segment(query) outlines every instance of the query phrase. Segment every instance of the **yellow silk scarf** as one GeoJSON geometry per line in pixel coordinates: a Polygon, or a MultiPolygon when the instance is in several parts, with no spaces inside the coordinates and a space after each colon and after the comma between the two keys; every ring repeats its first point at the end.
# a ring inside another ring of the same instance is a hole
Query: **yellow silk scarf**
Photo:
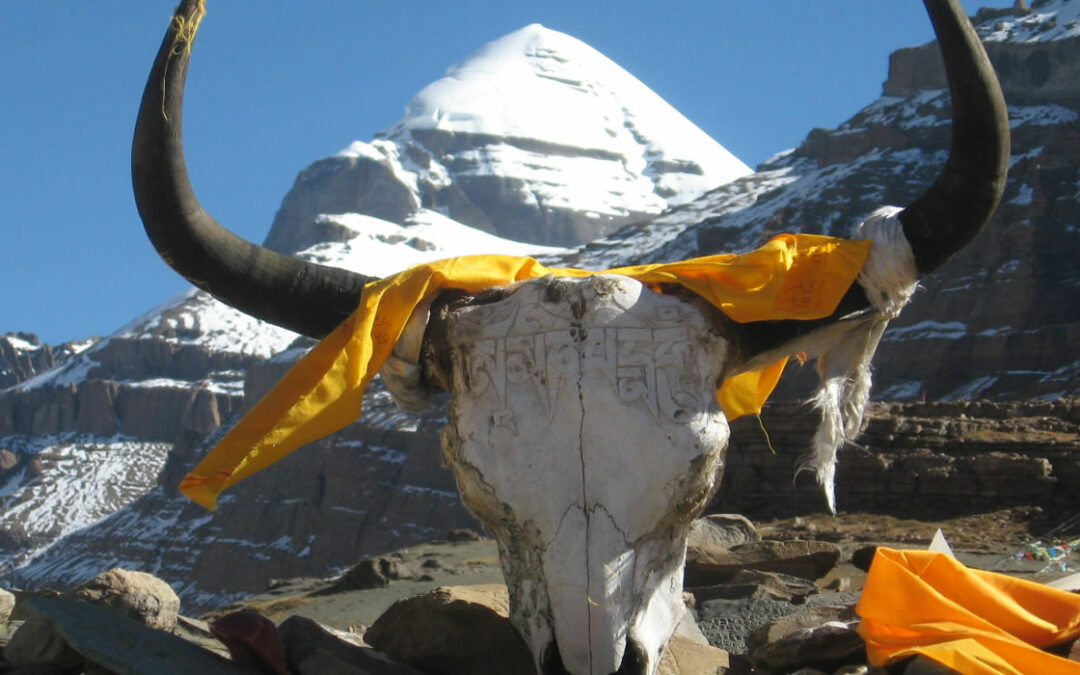
{"type": "Polygon", "coordinates": [[[857,630],[865,642],[870,664],[881,668],[919,653],[957,672],[978,675],[1053,673],[1080,675],[1080,664],[1041,650],[1080,638],[1080,596],[1030,581],[968,568],[952,558],[940,553],[878,548],[856,609],[862,620],[857,630]]]}
{"type": "MultiPolygon", "coordinates": [[[[220,491],[273,463],[302,446],[341,429],[359,417],[365,388],[385,363],[414,309],[447,288],[473,292],[544,276],[585,277],[596,273],[583,270],[545,267],[532,258],[492,255],[453,258],[418,266],[366,285],[355,313],[313,348],[221,441],[179,485],[182,493],[206,508],[213,509],[220,491]]],[[[615,268],[604,273],[628,276],[656,289],[661,284],[678,284],[702,297],[737,322],[790,319],[809,320],[830,315],[857,276],[869,252],[870,242],[801,234],[777,236],[761,248],[748,253],[708,256],[674,263],[615,268]]],[[[717,401],[729,419],[759,411],[779,379],[787,359],[763,368],[727,379],[718,391],[717,401]]]]}

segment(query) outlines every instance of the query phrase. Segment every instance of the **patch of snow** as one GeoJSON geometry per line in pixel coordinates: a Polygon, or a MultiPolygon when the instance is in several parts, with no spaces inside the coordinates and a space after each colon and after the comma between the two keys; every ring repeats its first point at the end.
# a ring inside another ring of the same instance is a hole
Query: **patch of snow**
{"type": "Polygon", "coordinates": [[[518,242],[502,238],[465,225],[431,210],[421,209],[409,217],[405,226],[372,217],[354,213],[328,214],[321,217],[357,234],[346,242],[326,242],[315,245],[299,253],[300,257],[322,264],[345,268],[376,276],[387,276],[419,264],[462,255],[493,254],[536,256],[557,254],[565,249],[518,242]]]}
{"type": "Polygon", "coordinates": [[[1046,126],[1066,124],[1076,121],[1080,115],[1068,108],[1057,104],[1044,104],[1046,105],[1008,106],[1010,128],[1015,129],[1021,126],[1046,126]]]}
{"type": "Polygon", "coordinates": [[[871,126],[887,126],[897,124],[904,129],[929,126],[940,126],[952,124],[948,112],[951,100],[948,89],[921,90],[907,97],[882,96],[865,108],[850,121],[843,124],[833,133],[840,135],[860,132],[871,126]]]}
{"type": "Polygon", "coordinates": [[[63,387],[86,380],[88,373],[99,364],[90,357],[91,349],[60,365],[41,373],[11,388],[15,390],[26,391],[45,386],[63,387]]]}
{"type": "Polygon", "coordinates": [[[922,381],[901,381],[879,392],[875,392],[874,398],[878,400],[888,401],[899,400],[911,400],[916,398],[922,393],[924,385],[922,381]]]}
{"type": "Polygon", "coordinates": [[[199,345],[209,350],[267,357],[285,348],[296,339],[296,333],[256,319],[222,303],[203,291],[191,288],[143,315],[111,335],[110,338],[145,339],[162,339],[169,343],[199,345]]]}
{"type": "Polygon", "coordinates": [[[965,337],[968,333],[966,325],[961,322],[939,322],[931,320],[926,320],[913,325],[895,328],[891,327],[884,333],[883,341],[898,342],[914,340],[939,339],[953,340],[965,337]]]}
{"type": "Polygon", "coordinates": [[[0,553],[0,568],[15,568],[27,563],[65,535],[95,524],[153,488],[172,446],[168,443],[142,441],[120,436],[102,437],[85,434],[63,434],[49,437],[4,437],[4,444],[18,452],[33,452],[40,473],[17,484],[9,482],[4,488],[7,501],[0,517],[0,531],[13,531],[48,544],[0,553]]]}
{"type": "Polygon", "coordinates": [[[457,492],[442,490],[424,486],[410,485],[403,485],[400,490],[406,494],[427,494],[444,498],[457,502],[461,499],[457,492]]]}
{"type": "Polygon", "coordinates": [[[1018,154],[1013,154],[1010,158],[1010,169],[1014,167],[1018,163],[1026,159],[1033,159],[1038,157],[1044,152],[1044,147],[1040,146],[1027,151],[1029,152],[1018,154]]]}
{"type": "Polygon", "coordinates": [[[15,350],[25,352],[33,352],[41,349],[43,345],[33,343],[14,334],[6,334],[1,336],[9,342],[9,343],[15,350]]]}
{"type": "Polygon", "coordinates": [[[994,385],[1000,378],[995,375],[989,375],[978,377],[946,394],[939,399],[943,401],[964,400],[970,400],[979,398],[982,393],[994,385]]]}
{"type": "Polygon", "coordinates": [[[1038,8],[1020,16],[1004,16],[979,24],[976,28],[982,40],[988,42],[1037,42],[1066,39],[1080,36],[1080,4],[1072,0],[1052,0],[1039,4],[1038,8]]]}

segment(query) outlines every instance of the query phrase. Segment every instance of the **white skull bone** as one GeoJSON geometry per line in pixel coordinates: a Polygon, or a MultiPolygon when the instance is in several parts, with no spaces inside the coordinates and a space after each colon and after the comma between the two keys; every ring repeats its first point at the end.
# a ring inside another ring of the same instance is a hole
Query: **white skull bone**
{"type": "Polygon", "coordinates": [[[638,282],[620,276],[598,275],[582,279],[546,278],[517,285],[500,301],[462,307],[448,324],[453,402],[442,444],[466,505],[495,534],[511,599],[511,619],[529,644],[540,672],[604,673],[623,672],[652,673],[683,612],[682,581],[686,534],[691,520],[707,505],[719,482],[729,426],[714,397],[729,346],[710,319],[716,312],[703,302],[654,293],[638,282]]]}

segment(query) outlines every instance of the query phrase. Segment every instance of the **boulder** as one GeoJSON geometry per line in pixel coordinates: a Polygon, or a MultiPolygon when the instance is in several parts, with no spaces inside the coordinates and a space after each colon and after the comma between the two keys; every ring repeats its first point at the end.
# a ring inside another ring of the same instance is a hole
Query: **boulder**
{"type": "Polygon", "coordinates": [[[821,578],[834,568],[842,554],[840,546],[831,542],[794,540],[790,541],[770,541],[766,540],[737,545],[727,549],[716,547],[700,547],[687,551],[684,586],[691,587],[712,585],[726,582],[741,570],[750,569],[781,573],[812,580],[821,578]]]}
{"type": "MultiPolygon", "coordinates": [[[[84,660],[86,673],[152,673],[156,675],[244,675],[252,672],[165,631],[152,629],[112,608],[68,597],[34,597],[25,600],[34,617],[51,626],[54,640],[63,644],[66,651],[76,657],[74,663],[62,664],[54,661],[46,664],[75,671],[84,660]]],[[[10,643],[3,655],[11,665],[23,665],[10,659],[10,643]]],[[[24,665],[34,666],[43,661],[33,661],[24,665]]]]}
{"type": "Polygon", "coordinates": [[[421,671],[396,661],[364,644],[360,636],[331,629],[305,617],[293,616],[279,625],[279,632],[286,649],[286,660],[291,671],[297,675],[422,675],[421,671]]]}
{"type": "MultiPolygon", "coordinates": [[[[70,598],[110,608],[149,628],[169,631],[176,627],[180,599],[165,582],[149,574],[116,568],[83,583],[66,596],[70,598]]],[[[47,663],[64,668],[77,666],[84,659],[71,648],[56,629],[53,621],[40,614],[31,613],[21,626],[12,634],[4,651],[4,659],[12,665],[24,666],[47,663]]],[[[44,597],[26,597],[24,601],[32,607],[35,601],[57,599],[44,597]]]]}
{"type": "Polygon", "coordinates": [[[353,590],[364,590],[388,585],[393,580],[410,579],[418,576],[417,571],[399,559],[391,556],[380,556],[362,560],[342,575],[325,592],[332,593],[353,590]]]}
{"type": "Polygon", "coordinates": [[[86,600],[92,603],[111,607],[149,627],[169,631],[176,627],[180,600],[169,585],[162,580],[148,573],[115,568],[86,581],[75,588],[72,594],[75,598],[86,600]]]}
{"type": "Polygon", "coordinates": [[[712,514],[702,518],[696,519],[691,523],[687,540],[688,549],[703,547],[726,549],[736,545],[753,542],[761,540],[761,536],[750,520],[740,514],[712,514]]]}
{"type": "Polygon", "coordinates": [[[227,647],[229,654],[234,662],[266,675],[289,675],[286,665],[284,644],[275,623],[261,614],[252,610],[239,610],[228,614],[210,623],[208,627],[211,633],[223,644],[227,647]]]}
{"type": "Polygon", "coordinates": [[[389,656],[433,675],[500,673],[533,673],[532,657],[525,643],[509,622],[509,597],[505,586],[497,584],[469,586],[441,587],[429,593],[395,602],[365,633],[364,638],[373,647],[389,656]]]}
{"type": "Polygon", "coordinates": [[[831,623],[841,623],[848,624],[857,620],[853,607],[838,605],[825,605],[805,608],[801,611],[778,618],[763,625],[751,632],[749,639],[751,646],[757,648],[782,639],[798,631],[809,630],[831,623]]]}
{"type": "Polygon", "coordinates": [[[15,596],[10,592],[1,588],[0,589],[0,624],[7,623],[15,605],[15,596]]]}
{"type": "Polygon", "coordinates": [[[737,571],[726,583],[701,587],[693,587],[691,591],[696,603],[719,598],[732,599],[750,597],[766,597],[795,604],[802,604],[806,598],[819,592],[817,585],[812,581],[799,577],[773,572],[748,569],[737,571]]]}
{"type": "Polygon", "coordinates": [[[814,667],[830,672],[842,666],[866,664],[865,643],[851,625],[837,622],[830,622],[820,626],[796,630],[781,638],[755,649],[752,654],[753,663],[764,672],[790,672],[807,667],[814,667]]]}
{"type": "Polygon", "coordinates": [[[657,670],[657,675],[722,675],[728,671],[730,663],[727,651],[694,640],[677,633],[672,638],[662,655],[657,670]]]}

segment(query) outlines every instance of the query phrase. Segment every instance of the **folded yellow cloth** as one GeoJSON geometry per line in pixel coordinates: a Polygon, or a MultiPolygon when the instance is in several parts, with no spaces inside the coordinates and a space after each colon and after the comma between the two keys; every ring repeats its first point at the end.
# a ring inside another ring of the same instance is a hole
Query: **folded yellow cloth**
{"type": "MultiPolygon", "coordinates": [[[[356,311],[313,349],[243,418],[179,485],[184,495],[213,510],[220,491],[273,463],[298,448],[342,428],[359,417],[365,387],[385,363],[413,310],[447,288],[473,292],[546,276],[584,277],[598,273],[575,269],[545,267],[532,258],[492,255],[453,258],[422,265],[369,284],[363,291],[356,311]]],[[[709,256],[673,263],[616,268],[603,273],[629,276],[659,291],[660,284],[677,284],[701,296],[737,322],[790,319],[809,320],[829,316],[858,275],[869,251],[870,242],[802,234],[777,236],[761,248],[748,253],[709,256]]],[[[761,369],[731,377],[718,389],[717,402],[730,419],[759,411],[781,375],[786,359],[761,369]]]]}
{"type": "Polygon", "coordinates": [[[1050,654],[1041,649],[1080,638],[1080,595],[1004,575],[971,569],[942,553],[878,548],[855,612],[862,618],[857,632],[864,638],[870,665],[883,667],[919,653],[960,673],[987,675],[1005,673],[1030,675],[1038,673],[1080,673],[1080,663],[1050,654]]]}

